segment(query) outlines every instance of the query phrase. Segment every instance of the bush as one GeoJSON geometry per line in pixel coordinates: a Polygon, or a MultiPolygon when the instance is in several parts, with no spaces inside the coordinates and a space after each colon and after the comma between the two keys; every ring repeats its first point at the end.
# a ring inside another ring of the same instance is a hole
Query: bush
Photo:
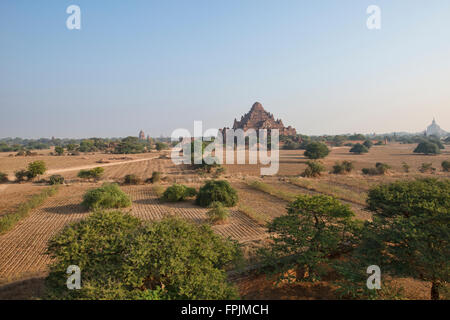
{"type": "Polygon", "coordinates": [[[131,206],[131,201],[128,195],[121,190],[117,184],[105,183],[102,187],[89,190],[84,194],[82,205],[88,209],[103,209],[122,208],[131,206]]]}
{"type": "Polygon", "coordinates": [[[47,169],[44,161],[35,161],[28,164],[27,176],[30,181],[39,175],[40,175],[44,174],[47,169]]]}
{"type": "Polygon", "coordinates": [[[63,184],[65,179],[64,178],[63,176],[59,175],[51,175],[49,179],[49,183],[50,185],[54,185],[63,184]]]}
{"type": "Polygon", "coordinates": [[[199,226],[177,219],[166,219],[146,225],[136,218],[120,212],[98,212],[81,221],[68,226],[49,241],[48,252],[53,260],[46,282],[46,297],[50,299],[172,299],[190,300],[195,299],[238,299],[237,291],[227,280],[226,268],[237,263],[242,255],[238,245],[215,234],[209,226],[199,226]],[[78,265],[82,271],[82,286],[80,290],[67,290],[66,283],[67,276],[66,272],[68,265],[78,265]]]}
{"type": "Polygon", "coordinates": [[[156,150],[159,151],[163,150],[168,149],[168,145],[166,143],[160,142],[156,142],[156,150]]]}
{"type": "Polygon", "coordinates": [[[429,141],[423,141],[421,142],[420,142],[413,152],[415,153],[430,154],[439,154],[440,152],[440,150],[437,144],[434,143],[429,141]]]}
{"type": "Polygon", "coordinates": [[[101,178],[101,177],[104,173],[104,168],[102,167],[96,167],[96,168],[85,170],[80,170],[77,176],[82,179],[92,179],[97,180],[101,178]]]}
{"type": "Polygon", "coordinates": [[[151,183],[156,183],[160,182],[161,178],[161,172],[155,171],[152,173],[152,177],[150,179],[151,183]]]}
{"type": "Polygon", "coordinates": [[[332,173],[337,174],[341,174],[350,173],[354,168],[353,162],[344,160],[342,163],[336,162],[334,166],[333,167],[332,173]]]}
{"type": "Polygon", "coordinates": [[[442,162],[441,165],[444,172],[449,172],[450,170],[450,161],[446,160],[442,162]]]}
{"type": "Polygon", "coordinates": [[[28,174],[26,170],[22,169],[15,172],[16,181],[18,182],[21,182],[25,180],[28,176],[28,174]]]}
{"type": "Polygon", "coordinates": [[[5,183],[9,181],[8,176],[6,173],[0,172],[0,183],[5,183]]]}
{"type": "Polygon", "coordinates": [[[373,146],[373,142],[370,140],[365,140],[363,143],[364,146],[368,149],[369,149],[373,146]]]}
{"type": "Polygon", "coordinates": [[[305,151],[304,155],[308,158],[311,159],[316,159],[325,158],[329,153],[330,152],[328,148],[324,143],[316,142],[312,142],[307,145],[305,151]]]}
{"type": "Polygon", "coordinates": [[[302,176],[307,177],[316,177],[321,175],[321,174],[325,169],[325,168],[321,162],[317,161],[307,161],[306,164],[307,164],[307,168],[304,171],[302,175],[302,176]]]}
{"type": "Polygon", "coordinates": [[[163,194],[161,198],[161,200],[171,202],[183,201],[187,198],[196,196],[196,191],[194,188],[190,188],[184,185],[178,184],[174,184],[166,189],[163,194]]]}
{"type": "Polygon", "coordinates": [[[124,177],[124,184],[131,185],[136,185],[141,183],[141,179],[137,176],[134,174],[129,174],[124,177]]]}
{"type": "Polygon", "coordinates": [[[432,163],[422,163],[420,168],[419,166],[419,171],[422,173],[428,173],[426,172],[433,173],[437,170],[432,165],[432,163]]]}
{"type": "Polygon", "coordinates": [[[204,207],[208,207],[210,205],[214,202],[221,202],[224,206],[229,207],[235,206],[238,201],[238,196],[236,190],[232,188],[228,181],[220,180],[211,180],[206,182],[204,186],[201,187],[197,195],[196,204],[204,207]]]}
{"type": "Polygon", "coordinates": [[[403,171],[407,173],[409,172],[410,168],[410,166],[405,162],[403,162],[402,165],[403,171]]]}
{"type": "Polygon", "coordinates": [[[366,175],[383,175],[391,168],[388,164],[382,163],[376,163],[375,168],[364,168],[362,169],[362,173],[366,175]]]}
{"type": "Polygon", "coordinates": [[[357,154],[368,153],[369,151],[367,147],[359,143],[357,143],[348,151],[355,154],[357,154]]]}
{"type": "Polygon", "coordinates": [[[224,222],[228,219],[229,215],[230,214],[228,209],[220,202],[212,202],[210,206],[209,207],[210,209],[206,214],[211,222],[216,223],[224,222]]]}

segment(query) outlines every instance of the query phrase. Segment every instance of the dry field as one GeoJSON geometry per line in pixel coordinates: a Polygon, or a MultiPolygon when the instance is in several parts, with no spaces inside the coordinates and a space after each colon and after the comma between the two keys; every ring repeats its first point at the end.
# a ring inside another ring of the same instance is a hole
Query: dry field
{"type": "MultiPolygon", "coordinates": [[[[323,161],[329,171],[336,161],[349,160],[354,161],[356,169],[354,173],[347,175],[335,175],[327,173],[316,179],[298,178],[306,166],[303,151],[280,151],[280,169],[277,176],[260,178],[260,167],[256,165],[225,165],[226,173],[222,178],[227,179],[238,191],[240,199],[238,206],[231,209],[231,217],[226,224],[212,226],[218,234],[235,239],[249,247],[261,245],[267,236],[264,226],[266,222],[286,213],[287,201],[300,193],[313,194],[332,194],[351,206],[358,219],[371,219],[370,213],[364,210],[365,197],[369,188],[381,182],[389,182],[401,179],[411,179],[418,176],[433,176],[448,180],[450,174],[441,172],[441,162],[446,159],[450,159],[450,150],[447,146],[442,155],[434,156],[416,155],[412,153],[415,145],[392,144],[385,146],[374,146],[367,155],[351,155],[346,147],[334,148],[329,156],[323,161]],[[376,162],[386,162],[394,168],[387,176],[363,176],[359,171],[364,167],[373,167],[376,162]],[[423,162],[431,162],[437,170],[436,174],[421,174],[417,169],[423,162]],[[260,181],[276,192],[271,193],[256,189],[248,183],[253,180],[260,181]],[[402,173],[402,162],[408,163],[411,167],[411,173],[402,173]]],[[[64,176],[70,183],[66,186],[62,187],[56,195],[46,200],[42,206],[34,210],[10,231],[0,236],[0,284],[44,274],[50,261],[45,253],[48,239],[68,224],[85,218],[89,213],[83,210],[80,205],[83,193],[89,188],[99,185],[102,181],[95,183],[80,182],[75,176],[81,168],[105,167],[104,181],[121,181],[126,174],[135,174],[145,180],[155,171],[161,172],[164,178],[162,184],[165,187],[175,182],[197,187],[212,176],[201,176],[187,166],[175,166],[170,159],[160,158],[161,154],[156,152],[129,156],[101,154],[97,153],[77,156],[51,156],[47,154],[29,157],[8,157],[9,153],[0,153],[0,170],[9,174],[11,180],[15,170],[23,168],[31,161],[44,160],[49,168],[48,174],[58,173],[64,176]],[[101,158],[109,163],[97,163],[101,158]]],[[[207,223],[206,214],[207,209],[201,208],[189,201],[173,204],[161,203],[149,183],[136,186],[122,186],[123,190],[132,197],[133,204],[130,213],[142,219],[150,221],[173,215],[198,223],[207,223]]],[[[0,215],[12,212],[31,195],[38,193],[45,185],[37,183],[9,183],[0,185],[0,215]]],[[[247,298],[267,298],[258,293],[264,286],[264,281],[258,278],[253,281],[242,283],[241,290],[247,298]],[[260,285],[256,291],[254,285],[260,285]]],[[[329,296],[328,288],[303,288],[301,295],[292,293],[291,297],[309,297],[329,296]]],[[[273,289],[268,295],[281,295],[277,289],[273,289]]],[[[414,286],[419,293],[422,285],[414,282],[414,286]]],[[[285,296],[291,295],[286,291],[285,296]]]]}

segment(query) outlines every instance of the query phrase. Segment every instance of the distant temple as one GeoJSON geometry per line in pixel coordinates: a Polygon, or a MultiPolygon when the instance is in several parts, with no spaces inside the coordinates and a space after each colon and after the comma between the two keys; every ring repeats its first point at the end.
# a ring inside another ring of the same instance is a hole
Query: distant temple
{"type": "MultiPolygon", "coordinates": [[[[246,131],[249,129],[255,129],[256,131],[260,129],[267,129],[269,133],[271,129],[278,129],[280,135],[289,136],[296,136],[296,131],[292,126],[285,127],[281,119],[275,120],[273,114],[267,112],[259,102],[255,102],[251,109],[248,113],[241,117],[240,121],[234,118],[233,130],[240,129],[246,131]]],[[[228,128],[225,128],[221,131],[224,131],[228,128]]]]}
{"type": "Polygon", "coordinates": [[[440,127],[436,122],[434,118],[433,119],[432,124],[428,126],[425,132],[426,137],[427,136],[431,136],[433,135],[439,137],[446,136],[447,134],[447,132],[446,132],[440,128],[440,127]]]}
{"type": "Polygon", "coordinates": [[[139,133],[139,139],[141,140],[145,140],[145,134],[143,130],[142,129],[139,133]]]}

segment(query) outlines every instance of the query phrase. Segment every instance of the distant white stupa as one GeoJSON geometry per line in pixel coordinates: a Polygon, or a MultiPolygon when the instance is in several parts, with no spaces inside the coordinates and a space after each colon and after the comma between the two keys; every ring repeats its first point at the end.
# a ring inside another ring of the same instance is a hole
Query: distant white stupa
{"type": "Polygon", "coordinates": [[[430,136],[433,135],[439,137],[446,136],[447,134],[447,132],[441,129],[439,125],[436,122],[434,118],[433,119],[432,124],[428,126],[425,132],[426,136],[430,136]]]}

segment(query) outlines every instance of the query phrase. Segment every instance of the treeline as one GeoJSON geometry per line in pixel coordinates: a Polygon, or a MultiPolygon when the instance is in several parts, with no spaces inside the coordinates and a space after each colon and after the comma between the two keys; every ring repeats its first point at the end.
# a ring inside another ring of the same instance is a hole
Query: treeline
{"type": "Polygon", "coordinates": [[[76,155],[83,152],[101,152],[119,154],[127,154],[148,152],[153,149],[160,150],[168,149],[168,144],[162,141],[168,140],[164,138],[139,140],[137,137],[130,136],[125,138],[100,138],[78,139],[59,139],[55,138],[49,139],[45,138],[37,139],[6,138],[0,139],[0,152],[18,152],[18,155],[27,155],[27,151],[34,150],[44,150],[54,147],[56,155],[61,155],[66,152],[70,155],[76,155]]]}

